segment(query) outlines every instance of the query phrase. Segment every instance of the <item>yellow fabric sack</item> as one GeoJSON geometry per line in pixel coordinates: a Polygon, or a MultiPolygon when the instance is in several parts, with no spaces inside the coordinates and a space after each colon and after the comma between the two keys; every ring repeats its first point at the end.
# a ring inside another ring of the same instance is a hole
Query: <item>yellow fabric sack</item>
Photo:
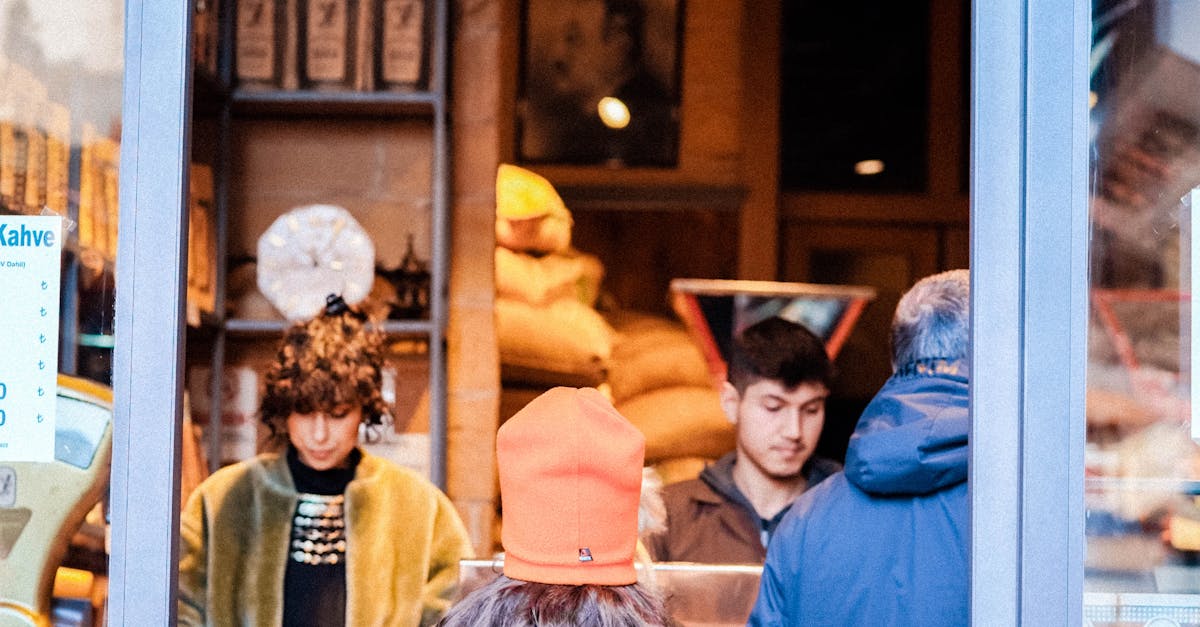
{"type": "Polygon", "coordinates": [[[555,216],[551,215],[519,220],[513,220],[498,217],[496,221],[496,240],[498,245],[515,251],[541,253],[560,252],[565,250],[570,246],[572,222],[570,216],[555,216]]]}
{"type": "Polygon", "coordinates": [[[497,218],[517,220],[535,218],[544,216],[569,214],[561,198],[550,182],[542,176],[530,170],[514,165],[505,163],[499,165],[497,169],[496,188],[497,218]]]}
{"type": "Polygon", "coordinates": [[[496,238],[499,245],[515,251],[542,252],[560,252],[566,250],[570,243],[572,223],[571,215],[557,192],[545,178],[529,170],[510,164],[501,164],[498,168],[496,182],[496,238]]]}

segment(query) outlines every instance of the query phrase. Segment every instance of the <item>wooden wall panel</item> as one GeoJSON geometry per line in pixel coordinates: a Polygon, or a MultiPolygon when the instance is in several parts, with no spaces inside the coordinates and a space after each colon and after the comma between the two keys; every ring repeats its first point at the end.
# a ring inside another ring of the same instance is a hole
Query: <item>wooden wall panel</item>
{"type": "Polygon", "coordinates": [[[868,305],[835,362],[837,370],[820,451],[827,455],[840,458],[862,408],[891,374],[889,341],[891,316],[900,297],[916,280],[939,270],[939,236],[935,229],[882,226],[851,226],[790,222],[782,226],[780,239],[783,259],[782,280],[803,282],[866,285],[877,289],[877,299],[868,305]]]}
{"type": "Polygon", "coordinates": [[[942,267],[946,269],[969,268],[970,260],[970,246],[969,229],[965,227],[945,228],[942,243],[942,267]]]}
{"type": "Polygon", "coordinates": [[[623,307],[676,318],[667,299],[669,281],[674,278],[735,278],[738,235],[738,217],[736,213],[699,210],[670,210],[666,211],[592,211],[575,214],[573,242],[577,249],[599,256],[607,271],[602,287],[623,307]]]}

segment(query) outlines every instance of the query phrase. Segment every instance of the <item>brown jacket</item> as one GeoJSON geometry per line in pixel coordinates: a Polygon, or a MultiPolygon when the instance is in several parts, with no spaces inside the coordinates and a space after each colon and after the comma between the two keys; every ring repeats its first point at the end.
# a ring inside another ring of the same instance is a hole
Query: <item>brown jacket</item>
{"type": "MultiPolygon", "coordinates": [[[[666,486],[662,494],[666,510],[666,531],[646,537],[644,543],[655,561],[671,561],[737,564],[763,564],[767,552],[762,537],[763,529],[773,530],[790,506],[765,523],[733,483],[732,470],[737,453],[730,453],[705,469],[699,478],[666,486]]],[[[803,470],[810,488],[840,469],[840,465],[828,459],[812,458],[803,470]]]]}

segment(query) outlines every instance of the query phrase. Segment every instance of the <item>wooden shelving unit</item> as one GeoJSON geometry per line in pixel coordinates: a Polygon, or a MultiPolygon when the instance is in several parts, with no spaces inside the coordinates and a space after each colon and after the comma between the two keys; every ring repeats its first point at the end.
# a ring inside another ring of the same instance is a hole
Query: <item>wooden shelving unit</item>
{"type": "MultiPolygon", "coordinates": [[[[429,37],[427,86],[422,90],[358,92],[353,91],[277,90],[240,89],[233,83],[233,28],[232,3],[222,3],[221,30],[222,37],[217,76],[197,72],[194,90],[194,116],[207,116],[216,134],[211,147],[215,185],[214,200],[217,224],[217,266],[216,314],[195,333],[211,345],[212,378],[209,390],[211,399],[221,399],[228,342],[265,342],[278,338],[286,326],[285,321],[226,317],[226,260],[230,254],[230,227],[248,208],[233,204],[234,183],[246,188],[248,182],[237,177],[249,176],[235,166],[233,146],[236,141],[260,141],[275,128],[317,123],[324,126],[352,125],[361,136],[363,125],[379,125],[380,132],[415,132],[430,143],[428,222],[430,291],[428,320],[386,320],[382,329],[389,337],[419,339],[427,342],[429,370],[430,479],[440,487],[445,488],[446,395],[445,332],[447,318],[449,153],[446,90],[448,19],[447,0],[427,0],[429,37]],[[254,123],[270,128],[249,139],[235,135],[254,123]]],[[[220,429],[211,429],[207,445],[211,469],[219,466],[220,429]]],[[[221,403],[213,402],[209,425],[221,423],[221,403]]],[[[364,224],[374,238],[382,235],[364,224]]]]}

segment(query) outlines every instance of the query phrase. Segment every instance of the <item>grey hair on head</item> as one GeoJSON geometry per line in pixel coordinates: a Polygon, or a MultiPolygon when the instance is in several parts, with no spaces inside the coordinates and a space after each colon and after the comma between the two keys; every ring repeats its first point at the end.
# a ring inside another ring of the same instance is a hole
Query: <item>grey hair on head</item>
{"type": "Polygon", "coordinates": [[[969,271],[964,269],[943,272],[923,278],[904,294],[897,306],[891,327],[892,357],[893,370],[917,361],[932,359],[962,359],[968,356],[970,337],[970,304],[969,271]]]}
{"type": "Polygon", "coordinates": [[[592,585],[564,585],[522,581],[499,575],[496,579],[475,590],[453,606],[437,625],[447,627],[665,627],[671,623],[660,599],[655,593],[639,584],[616,586],[592,585]]]}

